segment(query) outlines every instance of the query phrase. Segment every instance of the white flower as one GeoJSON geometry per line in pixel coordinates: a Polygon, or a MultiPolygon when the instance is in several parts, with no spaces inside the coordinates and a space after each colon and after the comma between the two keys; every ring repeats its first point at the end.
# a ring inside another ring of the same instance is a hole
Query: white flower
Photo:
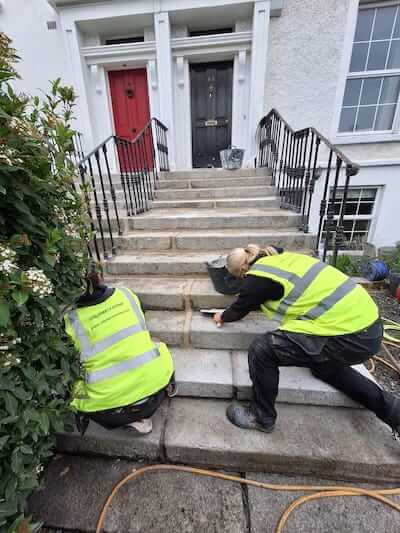
{"type": "Polygon", "coordinates": [[[49,280],[42,270],[35,268],[31,268],[25,273],[28,279],[34,295],[38,296],[39,299],[42,299],[52,294],[53,293],[53,289],[51,281],[49,280]]]}
{"type": "Polygon", "coordinates": [[[4,273],[4,274],[8,275],[14,271],[18,269],[18,266],[14,263],[11,261],[7,259],[8,260],[1,261],[0,264],[0,272],[4,273]]]}
{"type": "Polygon", "coordinates": [[[73,239],[80,239],[80,234],[76,226],[75,225],[70,223],[65,226],[65,232],[67,236],[73,239]]]}
{"type": "Polygon", "coordinates": [[[23,162],[21,158],[17,157],[18,156],[18,152],[14,149],[5,145],[0,144],[0,163],[3,163],[9,166],[12,166],[16,164],[22,164],[23,162]]]}

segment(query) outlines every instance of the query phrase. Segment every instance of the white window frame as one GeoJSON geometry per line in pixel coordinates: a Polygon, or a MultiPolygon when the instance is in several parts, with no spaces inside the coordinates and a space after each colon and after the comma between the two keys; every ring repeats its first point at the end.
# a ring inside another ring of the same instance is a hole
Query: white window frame
{"type": "Polygon", "coordinates": [[[347,80],[353,78],[379,77],[393,75],[400,75],[400,69],[393,69],[374,71],[350,72],[350,65],[353,48],[353,43],[359,10],[364,9],[399,5],[399,0],[392,0],[377,2],[371,2],[360,0],[351,0],[349,10],[345,34],[345,38],[339,77],[339,81],[335,99],[334,110],[334,114],[331,131],[331,138],[334,143],[341,144],[350,144],[380,142],[400,141],[400,92],[397,103],[391,132],[387,130],[379,131],[339,132],[339,126],[342,109],[345,90],[347,80]]]}
{"type": "MultiPolygon", "coordinates": [[[[351,215],[344,215],[343,220],[366,220],[370,221],[369,227],[366,236],[366,241],[369,242],[370,241],[375,230],[376,220],[380,202],[381,192],[381,187],[378,185],[361,185],[355,184],[351,186],[350,185],[349,189],[360,189],[358,190],[372,189],[376,190],[375,199],[373,205],[372,213],[367,215],[361,215],[357,214],[351,215]]],[[[334,215],[334,219],[336,222],[339,218],[339,215],[334,215]]],[[[324,221],[324,225],[327,218],[325,214],[324,221]]],[[[339,186],[339,189],[343,190],[343,187],[339,186]]],[[[360,203],[360,197],[358,200],[358,206],[360,203]]],[[[331,186],[330,193],[332,189],[331,186]]],[[[351,240],[350,245],[351,247],[351,240]]]]}

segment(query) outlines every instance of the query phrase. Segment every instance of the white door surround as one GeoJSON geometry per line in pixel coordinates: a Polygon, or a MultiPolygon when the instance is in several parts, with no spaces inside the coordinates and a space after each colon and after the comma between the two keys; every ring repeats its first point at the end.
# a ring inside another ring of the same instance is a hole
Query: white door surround
{"type": "MultiPolygon", "coordinates": [[[[189,64],[195,62],[214,62],[224,60],[234,60],[233,92],[232,143],[246,150],[245,164],[252,167],[254,160],[254,139],[257,122],[262,118],[267,58],[268,28],[271,14],[271,0],[253,0],[248,2],[253,8],[252,31],[236,31],[232,33],[194,37],[182,36],[176,37],[172,31],[173,13],[166,11],[153,13],[154,29],[147,28],[144,42],[112,45],[102,45],[100,35],[92,36],[89,41],[81,28],[88,15],[89,5],[60,10],[62,25],[72,73],[79,96],[78,107],[78,126],[86,140],[86,149],[91,149],[114,131],[108,81],[107,71],[140,68],[147,68],[151,116],[157,116],[169,129],[170,164],[172,169],[190,169],[192,165],[190,87],[189,64]]],[[[90,9],[93,24],[105,10],[105,4],[91,4],[90,9]]],[[[207,0],[181,0],[180,7],[186,4],[205,4],[207,0]]],[[[151,4],[146,0],[133,3],[132,10],[138,9],[138,4],[151,4]]],[[[122,4],[126,13],[127,3],[117,1],[112,4],[122,4]]],[[[236,2],[225,2],[230,10],[236,2]]],[[[217,4],[225,4],[221,0],[217,4]]],[[[209,4],[215,5],[215,0],[209,4]]],[[[112,13],[116,16],[115,8],[112,13]]]]}

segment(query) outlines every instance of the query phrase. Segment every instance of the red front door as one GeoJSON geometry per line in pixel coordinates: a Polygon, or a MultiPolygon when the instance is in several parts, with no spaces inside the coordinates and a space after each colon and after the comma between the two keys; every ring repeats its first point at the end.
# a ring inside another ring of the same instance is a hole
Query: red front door
{"type": "MultiPolygon", "coordinates": [[[[115,129],[116,136],[126,139],[133,140],[147,123],[150,119],[149,101],[146,69],[133,69],[135,70],[113,71],[109,71],[110,88],[114,119],[115,129]]],[[[152,167],[152,155],[150,158],[150,131],[146,135],[146,146],[144,150],[142,148],[136,153],[147,152],[146,159],[149,167],[152,167]]],[[[121,149],[120,152],[120,161],[125,171],[127,166],[133,166],[126,163],[126,157],[121,158],[121,149]]]]}

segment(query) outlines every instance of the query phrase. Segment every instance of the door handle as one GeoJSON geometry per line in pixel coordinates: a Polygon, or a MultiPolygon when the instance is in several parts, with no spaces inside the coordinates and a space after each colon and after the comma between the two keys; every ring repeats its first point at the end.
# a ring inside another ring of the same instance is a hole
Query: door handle
{"type": "Polygon", "coordinates": [[[205,121],[205,126],[208,127],[214,127],[218,125],[218,121],[214,119],[209,119],[205,121]]]}

